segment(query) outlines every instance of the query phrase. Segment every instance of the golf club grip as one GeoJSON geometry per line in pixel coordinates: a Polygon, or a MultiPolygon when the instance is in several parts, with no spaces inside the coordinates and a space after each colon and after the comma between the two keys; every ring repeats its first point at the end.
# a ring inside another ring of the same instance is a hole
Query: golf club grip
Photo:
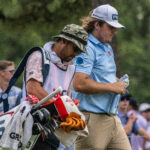
{"type": "Polygon", "coordinates": [[[47,96],[44,98],[39,102],[35,105],[34,104],[34,109],[36,109],[42,105],[50,99],[57,94],[62,92],[62,88],[60,87],[58,87],[55,91],[51,93],[47,96]]]}

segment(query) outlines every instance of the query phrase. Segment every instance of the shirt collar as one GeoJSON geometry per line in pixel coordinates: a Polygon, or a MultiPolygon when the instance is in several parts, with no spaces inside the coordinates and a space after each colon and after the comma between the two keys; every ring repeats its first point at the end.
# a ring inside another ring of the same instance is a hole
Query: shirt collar
{"type": "Polygon", "coordinates": [[[118,115],[121,117],[125,117],[127,115],[125,114],[124,114],[118,110],[118,115]]]}
{"type": "Polygon", "coordinates": [[[52,45],[56,42],[49,42],[44,45],[44,49],[50,52],[50,58],[51,62],[55,64],[61,68],[66,69],[68,65],[73,64],[72,61],[68,62],[64,62],[62,63],[60,58],[58,57],[54,51],[52,51],[52,45]]]}
{"type": "Polygon", "coordinates": [[[90,33],[88,38],[90,42],[91,41],[93,43],[102,47],[104,47],[104,44],[99,41],[91,34],[90,33]]]}
{"type": "Polygon", "coordinates": [[[52,51],[52,45],[55,43],[53,42],[49,42],[44,45],[44,49],[50,52],[50,56],[51,62],[56,63],[62,62],[61,61],[59,57],[58,57],[54,51],[52,51]]]}
{"type": "Polygon", "coordinates": [[[90,33],[88,39],[92,42],[96,44],[98,44],[100,42],[91,34],[90,33]]]}

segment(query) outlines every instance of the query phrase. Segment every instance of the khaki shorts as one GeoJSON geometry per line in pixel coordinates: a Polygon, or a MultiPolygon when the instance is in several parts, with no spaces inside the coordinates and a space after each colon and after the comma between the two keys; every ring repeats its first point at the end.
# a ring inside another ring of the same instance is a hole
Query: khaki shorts
{"type": "Polygon", "coordinates": [[[116,115],[112,116],[110,116],[106,114],[97,114],[93,113],[83,112],[86,118],[86,122],[88,127],[89,132],[89,136],[87,137],[78,137],[75,143],[75,150],[131,150],[131,147],[129,141],[125,132],[123,128],[120,120],[116,115]]]}

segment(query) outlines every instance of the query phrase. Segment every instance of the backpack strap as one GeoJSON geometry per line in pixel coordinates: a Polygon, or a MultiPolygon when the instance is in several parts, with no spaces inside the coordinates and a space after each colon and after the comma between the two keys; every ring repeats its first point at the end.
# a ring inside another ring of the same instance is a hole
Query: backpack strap
{"type": "Polygon", "coordinates": [[[8,111],[9,109],[8,98],[8,94],[13,85],[15,84],[19,77],[21,75],[25,68],[28,58],[32,53],[36,51],[40,51],[42,54],[42,68],[43,80],[43,84],[45,81],[49,71],[50,61],[50,56],[49,52],[40,47],[34,47],[30,49],[25,55],[18,66],[15,73],[14,74],[10,81],[8,86],[6,90],[1,97],[0,103],[2,100],[3,102],[4,112],[8,111]]]}

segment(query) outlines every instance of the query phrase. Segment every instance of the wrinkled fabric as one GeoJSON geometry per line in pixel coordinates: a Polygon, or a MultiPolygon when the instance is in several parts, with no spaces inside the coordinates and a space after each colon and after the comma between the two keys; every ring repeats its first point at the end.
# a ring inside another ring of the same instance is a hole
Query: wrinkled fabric
{"type": "Polygon", "coordinates": [[[9,122],[5,129],[5,130],[2,137],[0,141],[0,147],[5,148],[7,148],[9,150],[21,150],[21,146],[25,146],[29,140],[32,135],[33,118],[32,117],[30,113],[32,106],[28,101],[24,101],[19,105],[17,107],[12,118],[9,122]]]}

